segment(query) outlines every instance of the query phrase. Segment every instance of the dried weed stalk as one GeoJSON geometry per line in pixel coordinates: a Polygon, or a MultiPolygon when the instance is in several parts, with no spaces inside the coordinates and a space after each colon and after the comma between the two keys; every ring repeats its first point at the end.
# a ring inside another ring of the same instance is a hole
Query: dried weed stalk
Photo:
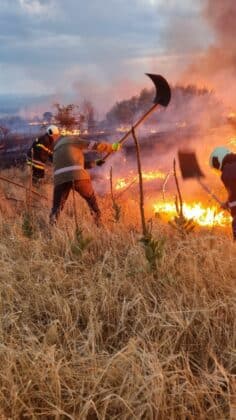
{"type": "Polygon", "coordinates": [[[112,203],[113,213],[113,218],[116,223],[117,223],[120,221],[122,210],[121,206],[119,205],[115,196],[114,197],[113,188],[113,175],[112,166],[110,169],[110,191],[112,203]]]}
{"type": "Polygon", "coordinates": [[[188,219],[184,216],[183,211],[183,201],[181,192],[180,188],[176,171],[176,161],[174,158],[173,165],[173,172],[177,190],[177,194],[175,198],[175,204],[177,215],[176,217],[175,215],[174,221],[169,221],[169,224],[175,229],[182,235],[184,235],[188,234],[194,230],[195,226],[193,219],[188,219]]]}
{"type": "Polygon", "coordinates": [[[139,203],[141,219],[142,227],[142,231],[143,237],[142,235],[141,241],[144,246],[145,251],[145,255],[149,265],[149,267],[152,271],[156,271],[158,267],[158,263],[161,259],[163,255],[165,240],[164,242],[164,238],[158,239],[153,238],[152,231],[152,222],[148,226],[145,219],[144,204],[144,195],[142,175],[141,160],[140,148],[139,143],[137,137],[135,133],[134,127],[132,127],[132,134],[134,139],[136,150],[137,165],[138,169],[139,181],[139,195],[140,201],[139,203]]]}

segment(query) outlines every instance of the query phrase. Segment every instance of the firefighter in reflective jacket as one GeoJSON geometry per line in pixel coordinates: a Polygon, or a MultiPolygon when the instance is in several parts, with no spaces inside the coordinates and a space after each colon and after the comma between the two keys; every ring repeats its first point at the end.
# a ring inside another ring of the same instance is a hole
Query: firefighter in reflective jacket
{"type": "Polygon", "coordinates": [[[27,153],[27,164],[32,167],[32,179],[34,184],[37,184],[40,179],[44,178],[45,172],[45,164],[48,160],[52,161],[52,157],[53,153],[54,143],[60,135],[58,127],[54,125],[50,125],[47,129],[45,134],[41,136],[35,140],[30,148],[27,153]]]}
{"type": "Polygon", "coordinates": [[[228,200],[221,206],[225,209],[229,209],[232,217],[232,228],[233,238],[236,242],[236,154],[231,152],[229,149],[223,146],[215,148],[212,152],[210,156],[210,166],[215,169],[218,170],[221,175],[221,179],[228,193],[228,200]]]}
{"type": "MultiPolygon", "coordinates": [[[[118,143],[100,143],[93,141],[87,141],[83,140],[78,136],[66,136],[59,139],[54,148],[53,158],[54,176],[54,181],[53,204],[50,216],[50,223],[54,224],[64,206],[72,187],[77,192],[85,199],[89,207],[91,213],[94,217],[95,223],[99,226],[101,214],[93,188],[90,176],[86,169],[91,168],[91,164],[89,166],[86,165],[83,152],[86,150],[109,153],[119,150],[121,145],[118,143]]],[[[105,162],[101,159],[94,162],[94,166],[103,164],[105,162]]]]}

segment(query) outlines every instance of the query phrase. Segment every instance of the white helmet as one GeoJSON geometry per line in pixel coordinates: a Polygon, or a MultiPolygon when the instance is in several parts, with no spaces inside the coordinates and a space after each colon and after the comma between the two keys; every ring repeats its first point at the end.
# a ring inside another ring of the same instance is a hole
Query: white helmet
{"type": "Polygon", "coordinates": [[[57,136],[59,136],[60,132],[57,126],[53,125],[50,125],[49,128],[48,126],[46,131],[48,135],[52,137],[57,136]]]}
{"type": "Polygon", "coordinates": [[[220,147],[216,147],[212,152],[209,159],[209,163],[211,167],[216,169],[221,170],[223,161],[226,155],[231,153],[231,151],[229,149],[224,146],[218,146],[220,147]]]}

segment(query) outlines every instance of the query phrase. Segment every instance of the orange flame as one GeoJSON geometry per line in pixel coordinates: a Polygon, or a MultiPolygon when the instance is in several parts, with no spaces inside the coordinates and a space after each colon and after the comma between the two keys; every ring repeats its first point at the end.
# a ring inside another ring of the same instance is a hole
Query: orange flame
{"type": "MultiPolygon", "coordinates": [[[[80,135],[81,133],[82,132],[78,129],[69,130],[64,128],[63,127],[60,131],[60,134],[64,136],[69,135],[80,135]]],[[[85,134],[87,133],[82,133],[85,134]]]]}
{"type": "MultiPolygon", "coordinates": [[[[137,183],[138,181],[138,175],[133,175],[132,172],[129,176],[121,178],[118,178],[115,182],[115,188],[116,190],[120,190],[125,188],[127,187],[131,184],[137,183]]],[[[147,172],[143,172],[142,175],[143,181],[151,181],[157,179],[165,179],[166,175],[166,174],[160,171],[151,171],[147,172]]]]}
{"type": "MultiPolygon", "coordinates": [[[[184,217],[188,220],[192,220],[195,224],[204,227],[210,227],[214,226],[225,227],[230,225],[232,220],[231,216],[223,210],[219,210],[218,206],[207,206],[200,202],[194,202],[190,203],[183,203],[183,213],[184,217]]],[[[152,205],[155,213],[160,215],[167,220],[171,220],[177,215],[175,203],[172,201],[156,202],[152,205]]],[[[138,183],[138,174],[134,175],[132,170],[127,177],[123,177],[117,178],[114,183],[114,190],[122,190],[128,187],[133,184],[138,183]]],[[[145,182],[151,181],[157,179],[166,179],[166,174],[160,171],[150,171],[142,173],[144,183],[145,182]]]]}
{"type": "MultiPolygon", "coordinates": [[[[193,220],[197,225],[202,226],[209,227],[216,226],[225,227],[231,223],[231,216],[227,214],[223,211],[219,211],[217,206],[206,207],[202,202],[188,204],[186,203],[183,204],[183,214],[187,220],[193,220]]],[[[162,215],[166,217],[170,220],[176,216],[176,208],[174,202],[168,201],[170,202],[165,202],[155,203],[153,207],[156,214],[162,215]]]]}

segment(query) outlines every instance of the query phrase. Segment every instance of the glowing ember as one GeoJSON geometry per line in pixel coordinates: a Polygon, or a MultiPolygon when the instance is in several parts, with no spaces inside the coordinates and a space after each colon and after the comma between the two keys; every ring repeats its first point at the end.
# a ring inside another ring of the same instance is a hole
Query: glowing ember
{"type": "MultiPolygon", "coordinates": [[[[131,184],[137,183],[138,181],[138,175],[134,175],[130,174],[130,175],[124,178],[118,178],[115,183],[115,189],[118,190],[128,187],[131,184]]],[[[147,172],[144,172],[142,173],[143,181],[151,181],[157,179],[165,179],[166,175],[165,173],[158,171],[151,171],[147,172]]]]}
{"type": "Polygon", "coordinates": [[[61,135],[65,136],[68,135],[80,135],[81,133],[81,131],[79,129],[67,130],[64,128],[60,130],[61,135]]]}
{"type": "Polygon", "coordinates": [[[129,131],[130,131],[130,127],[121,126],[117,128],[116,129],[117,132],[125,133],[129,131]]]}
{"type": "MultiPolygon", "coordinates": [[[[224,212],[219,210],[216,206],[209,207],[205,207],[202,203],[201,202],[189,204],[183,203],[183,213],[187,220],[192,219],[195,223],[201,226],[219,226],[223,227],[229,225],[231,222],[231,216],[224,212]]],[[[165,216],[169,219],[173,219],[176,215],[176,208],[174,202],[162,202],[154,204],[154,211],[165,216]]]]}

